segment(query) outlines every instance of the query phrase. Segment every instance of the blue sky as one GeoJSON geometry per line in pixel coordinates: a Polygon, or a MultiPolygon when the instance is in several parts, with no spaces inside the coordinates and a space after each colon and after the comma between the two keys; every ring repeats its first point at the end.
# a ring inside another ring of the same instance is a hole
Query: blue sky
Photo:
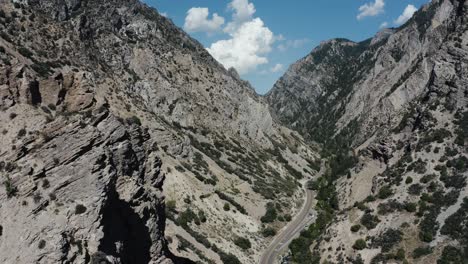
{"type": "Polygon", "coordinates": [[[263,94],[271,88],[278,78],[282,76],[290,64],[303,57],[322,41],[337,37],[360,41],[371,37],[384,26],[389,27],[394,27],[405,22],[414,12],[430,0],[306,0],[284,1],[262,0],[142,0],[146,3],[173,20],[175,24],[184,29],[193,37],[202,43],[214,57],[227,67],[232,66],[236,68],[243,78],[251,82],[258,93],[263,94]]]}

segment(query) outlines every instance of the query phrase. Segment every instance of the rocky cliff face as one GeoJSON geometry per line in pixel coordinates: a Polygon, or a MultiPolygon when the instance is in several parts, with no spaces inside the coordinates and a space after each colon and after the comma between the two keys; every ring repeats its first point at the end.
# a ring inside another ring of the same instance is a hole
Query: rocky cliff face
{"type": "MultiPolygon", "coordinates": [[[[413,18],[400,28],[384,30],[372,39],[357,43],[342,39],[324,42],[310,54],[292,66],[267,96],[276,117],[288,126],[301,132],[304,137],[324,143],[325,156],[330,160],[331,176],[312,183],[312,188],[323,187],[324,180],[335,179],[337,204],[331,208],[322,205],[322,216],[292,247],[293,259],[301,264],[316,261],[368,263],[462,263],[467,257],[466,223],[467,169],[466,128],[468,83],[468,3],[464,1],[434,0],[415,14],[413,18]],[[299,247],[300,242],[312,245],[312,253],[299,247]],[[335,161],[346,161],[345,167],[341,166],[335,161]]],[[[323,201],[323,191],[319,191],[318,199],[323,201]]]]}
{"type": "Polygon", "coordinates": [[[161,161],[152,147],[154,140],[137,124],[124,122],[109,111],[109,105],[98,100],[88,79],[89,73],[78,71],[62,72],[46,80],[38,80],[35,72],[14,60],[7,49],[2,55],[3,60],[12,60],[11,65],[2,64],[1,77],[0,119],[2,124],[0,173],[4,187],[0,192],[1,232],[0,243],[2,263],[102,263],[173,263],[164,238],[164,200],[162,194],[162,186],[164,175],[161,171],[161,161]]]}
{"type": "Polygon", "coordinates": [[[304,142],[298,134],[273,122],[266,102],[232,71],[226,70],[209,55],[202,46],[154,10],[135,0],[90,1],[78,0],[11,1],[0,0],[0,63],[1,149],[0,155],[2,181],[4,185],[0,192],[0,235],[1,260],[5,263],[53,262],[96,263],[103,259],[113,263],[150,263],[179,262],[169,251],[202,262],[256,263],[267,241],[265,228],[279,229],[288,221],[300,205],[302,195],[301,182],[315,173],[319,166],[315,149],[304,142]],[[243,249],[233,242],[247,238],[251,249],[243,249]]]}
{"type": "MultiPolygon", "coordinates": [[[[407,104],[426,91],[431,74],[436,66],[436,57],[442,53],[439,49],[449,46],[448,41],[454,40],[451,45],[459,44],[457,32],[463,31],[463,23],[458,20],[464,20],[462,11],[457,11],[460,1],[435,1],[426,6],[404,25],[396,29],[385,29],[373,38],[357,43],[344,39],[337,39],[324,42],[310,54],[291,66],[287,72],[275,85],[267,97],[275,114],[284,122],[308,135],[312,139],[323,142],[332,137],[336,137],[339,132],[347,127],[359,138],[352,139],[354,145],[359,144],[383,126],[387,129],[393,113],[401,111],[407,104]],[[454,29],[456,23],[461,24],[462,29],[454,29]]],[[[455,46],[450,51],[458,52],[455,46]]]]}

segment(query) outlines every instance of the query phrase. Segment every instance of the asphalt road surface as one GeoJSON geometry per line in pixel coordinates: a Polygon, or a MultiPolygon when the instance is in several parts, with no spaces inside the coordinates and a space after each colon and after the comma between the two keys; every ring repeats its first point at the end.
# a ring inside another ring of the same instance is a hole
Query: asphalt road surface
{"type": "Polygon", "coordinates": [[[260,260],[260,264],[274,264],[279,253],[288,246],[291,241],[307,226],[310,224],[315,217],[315,212],[311,209],[313,200],[313,192],[309,190],[306,190],[306,200],[301,210],[291,222],[278,234],[265,251],[260,260]]]}

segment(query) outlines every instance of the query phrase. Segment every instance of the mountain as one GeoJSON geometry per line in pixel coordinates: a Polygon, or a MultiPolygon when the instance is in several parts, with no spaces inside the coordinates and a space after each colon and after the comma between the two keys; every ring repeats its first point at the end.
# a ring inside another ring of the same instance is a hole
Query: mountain
{"type": "Polygon", "coordinates": [[[181,263],[195,261],[206,263],[256,263],[273,234],[288,222],[301,206],[304,194],[301,184],[321,170],[317,144],[306,143],[299,134],[277,123],[271,116],[266,99],[257,95],[248,83],[240,79],[234,69],[227,70],[214,60],[200,44],[155,10],[135,0],[90,1],[86,0],[0,0],[0,120],[1,128],[0,175],[3,185],[0,194],[0,262],[5,263],[181,263]]]}
{"type": "Polygon", "coordinates": [[[323,42],[308,55],[291,66],[266,96],[275,119],[298,132],[310,142],[316,141],[323,145],[322,156],[329,164],[328,173],[308,184],[316,192],[318,219],[290,245],[293,263],[349,263],[463,263],[468,257],[467,207],[468,203],[467,170],[468,67],[468,2],[461,0],[434,0],[421,8],[408,22],[398,28],[384,29],[373,38],[357,43],[343,38],[323,42]]]}

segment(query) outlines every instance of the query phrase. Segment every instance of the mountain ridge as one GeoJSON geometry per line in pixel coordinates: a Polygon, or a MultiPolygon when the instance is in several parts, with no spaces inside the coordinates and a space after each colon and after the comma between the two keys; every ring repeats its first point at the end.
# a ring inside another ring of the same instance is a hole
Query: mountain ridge
{"type": "Polygon", "coordinates": [[[451,227],[454,219],[465,221],[463,200],[467,197],[466,147],[464,122],[467,106],[466,94],[467,36],[467,1],[435,0],[424,6],[405,24],[384,34],[359,43],[332,40],[323,43],[308,55],[291,66],[267,96],[273,114],[280,122],[297,131],[308,140],[322,143],[322,157],[330,161],[331,175],[310,182],[310,188],[319,192],[317,199],[327,201],[319,196],[330,180],[334,183],[338,206],[332,210],[328,207],[317,207],[319,214],[317,222],[304,231],[290,246],[293,263],[342,263],[452,263],[460,263],[466,256],[466,240],[453,235],[453,228],[463,228],[459,225],[451,227]]]}

